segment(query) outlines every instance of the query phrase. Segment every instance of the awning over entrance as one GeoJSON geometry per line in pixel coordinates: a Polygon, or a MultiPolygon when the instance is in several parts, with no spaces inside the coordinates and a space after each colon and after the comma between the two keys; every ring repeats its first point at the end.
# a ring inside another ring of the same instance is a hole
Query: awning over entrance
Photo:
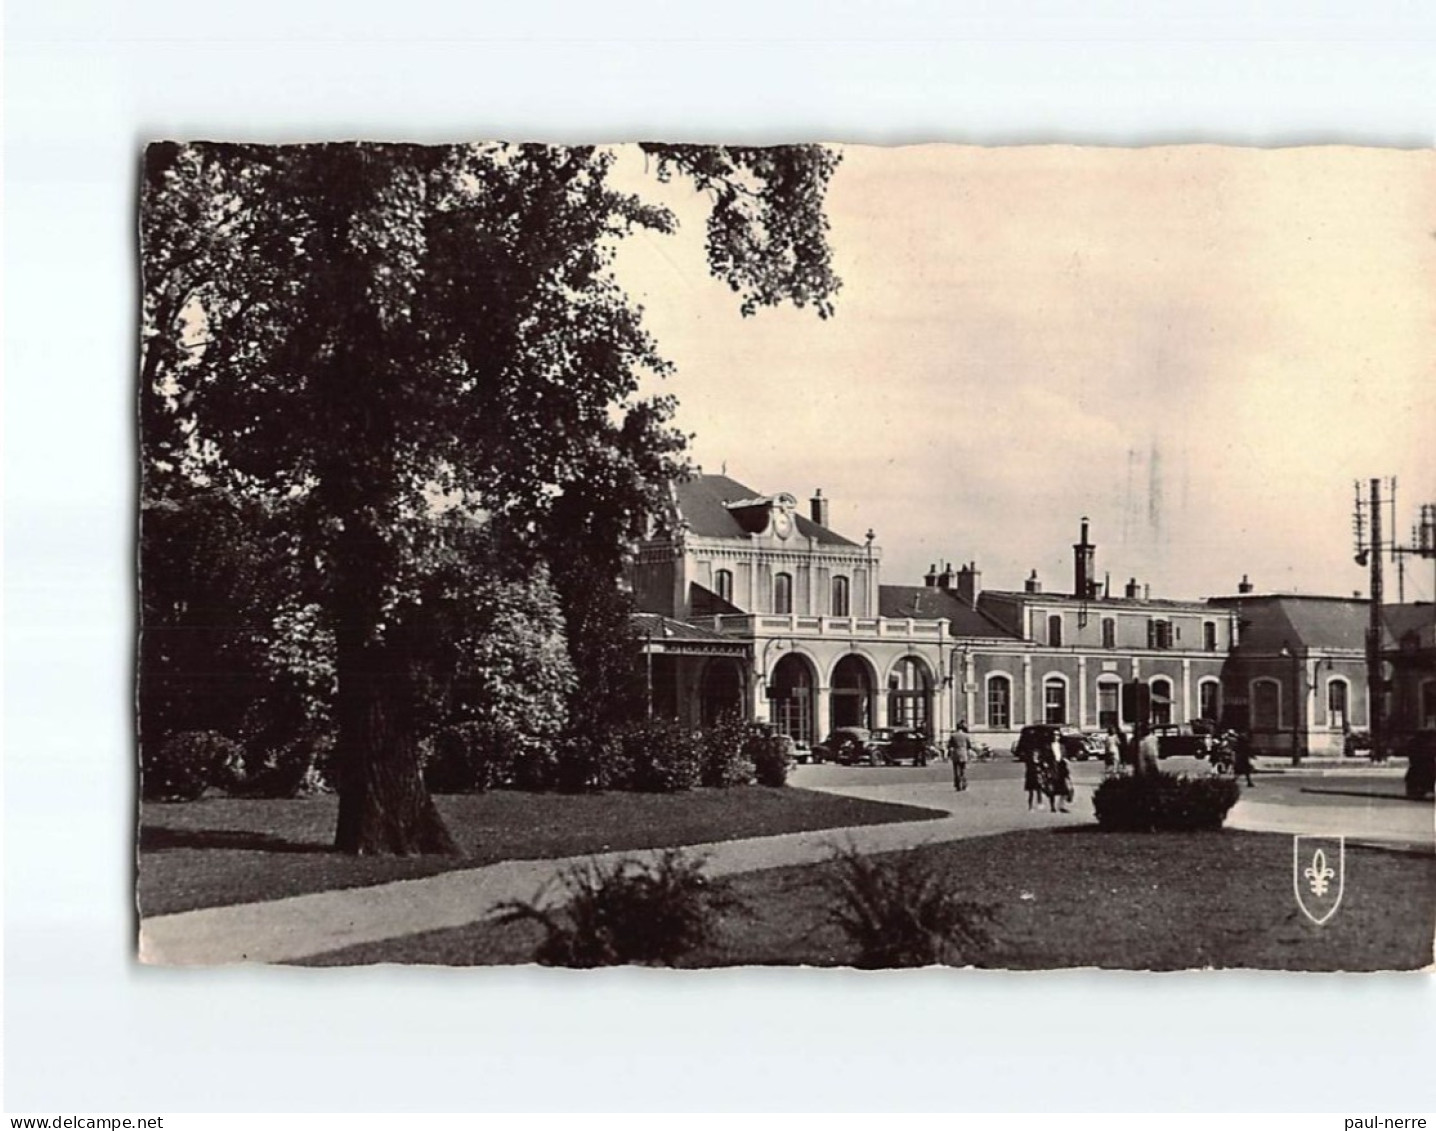
{"type": "Polygon", "coordinates": [[[643,653],[649,655],[714,656],[746,657],[751,654],[751,646],[749,642],[657,614],[649,613],[636,613],[634,619],[643,653]]]}

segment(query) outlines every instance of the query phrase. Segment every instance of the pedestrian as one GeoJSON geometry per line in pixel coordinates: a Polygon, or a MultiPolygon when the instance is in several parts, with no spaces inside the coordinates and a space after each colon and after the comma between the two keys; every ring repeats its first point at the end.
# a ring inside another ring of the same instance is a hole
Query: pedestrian
{"type": "Polygon", "coordinates": [[[1159,738],[1156,729],[1147,725],[1138,727],[1134,768],[1134,772],[1140,775],[1156,775],[1159,771],[1159,738]]]}
{"type": "Polygon", "coordinates": [[[1243,732],[1237,734],[1234,745],[1233,756],[1233,778],[1244,777],[1248,787],[1255,787],[1251,776],[1254,756],[1250,736],[1243,732]]]}
{"type": "Polygon", "coordinates": [[[1068,812],[1068,803],[1072,800],[1073,792],[1070,763],[1066,759],[1059,742],[1054,742],[1052,758],[1048,770],[1048,778],[1049,800],[1052,811],[1068,812]]]}
{"type": "Polygon", "coordinates": [[[1028,808],[1030,812],[1036,804],[1039,808],[1043,792],[1042,774],[1039,762],[1039,749],[1035,746],[1030,746],[1021,752],[1022,759],[1025,765],[1024,772],[1024,788],[1027,794],[1028,808]]]}
{"type": "Polygon", "coordinates": [[[948,742],[948,753],[952,768],[954,789],[959,792],[967,790],[966,770],[972,755],[972,742],[967,730],[965,721],[959,721],[948,742]]]}
{"type": "Polygon", "coordinates": [[[1116,726],[1109,724],[1103,742],[1103,761],[1107,773],[1112,774],[1118,772],[1122,759],[1122,742],[1118,734],[1116,726]]]}

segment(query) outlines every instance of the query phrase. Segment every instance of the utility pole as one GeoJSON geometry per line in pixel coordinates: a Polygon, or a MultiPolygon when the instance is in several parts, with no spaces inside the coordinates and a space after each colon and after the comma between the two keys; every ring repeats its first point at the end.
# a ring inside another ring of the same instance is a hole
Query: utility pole
{"type": "Polygon", "coordinates": [[[1382,647],[1384,632],[1383,602],[1384,598],[1383,554],[1389,553],[1398,566],[1399,598],[1404,601],[1404,557],[1436,558],[1436,504],[1421,504],[1419,521],[1412,531],[1412,544],[1400,546],[1393,535],[1389,540],[1383,534],[1383,507],[1391,506],[1393,529],[1396,519],[1394,513],[1396,481],[1394,477],[1384,482],[1377,477],[1369,480],[1369,498],[1363,501],[1360,481],[1356,485],[1355,512],[1353,522],[1356,544],[1355,559],[1358,565],[1370,567],[1370,620],[1366,635],[1367,675],[1373,762],[1385,761],[1390,746],[1386,714],[1387,685],[1382,647]]]}

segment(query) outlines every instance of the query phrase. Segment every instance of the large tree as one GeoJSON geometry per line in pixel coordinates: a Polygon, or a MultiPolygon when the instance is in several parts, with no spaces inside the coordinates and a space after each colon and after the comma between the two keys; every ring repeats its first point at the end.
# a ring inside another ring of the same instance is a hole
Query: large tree
{"type": "MultiPolygon", "coordinates": [[[[601,524],[609,540],[641,521],[652,483],[678,470],[666,402],[638,400],[639,381],[667,368],[611,269],[617,241],[636,230],[673,231],[672,213],[610,185],[614,153],[598,148],[336,144],[278,147],[164,143],[146,151],[142,202],[143,340],[140,387],[144,491],[152,498],[176,481],[283,504],[293,523],[293,552],[334,636],[341,789],[336,846],[353,853],[443,852],[455,849],[419,774],[415,711],[420,701],[425,520],[437,506],[457,504],[483,514],[522,546],[552,542],[557,502],[592,516],[595,475],[621,488],[620,521],[601,524]]],[[[821,203],[837,157],[819,147],[738,148],[650,146],[645,153],[657,178],[687,177],[710,205],[706,240],[711,267],[734,289],[745,313],[787,300],[829,314],[835,288],[821,203]]]]}

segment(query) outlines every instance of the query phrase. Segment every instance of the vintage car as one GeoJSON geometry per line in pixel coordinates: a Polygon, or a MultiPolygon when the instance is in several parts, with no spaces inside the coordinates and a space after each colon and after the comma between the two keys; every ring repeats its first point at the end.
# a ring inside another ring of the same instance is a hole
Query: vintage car
{"type": "MultiPolygon", "coordinates": [[[[938,751],[925,732],[920,730],[899,728],[889,730],[887,741],[877,748],[879,759],[889,765],[902,761],[908,761],[917,766],[924,766],[938,757],[938,751]]],[[[879,733],[875,730],[874,737],[879,733]]]]}
{"type": "Polygon", "coordinates": [[[876,764],[881,760],[871,743],[872,733],[863,727],[840,727],[834,729],[821,744],[812,747],[812,759],[814,763],[831,762],[844,765],[863,763],[876,764]]]}
{"type": "Polygon", "coordinates": [[[1419,801],[1436,792],[1436,731],[1424,730],[1413,735],[1407,743],[1405,749],[1408,759],[1408,765],[1404,781],[1406,797],[1419,801]]]}
{"type": "MultiPolygon", "coordinates": [[[[1059,739],[1065,757],[1072,760],[1085,760],[1093,756],[1094,746],[1087,736],[1075,727],[1053,724],[1033,724],[1023,727],[1012,749],[1013,758],[1023,761],[1043,750],[1050,749],[1054,738],[1059,739]]],[[[1100,757],[1100,745],[1094,748],[1100,757]]]]}
{"type": "Polygon", "coordinates": [[[1212,725],[1199,720],[1191,723],[1158,725],[1152,728],[1158,736],[1158,757],[1164,759],[1175,756],[1186,756],[1201,759],[1207,757],[1215,744],[1212,725]]]}

